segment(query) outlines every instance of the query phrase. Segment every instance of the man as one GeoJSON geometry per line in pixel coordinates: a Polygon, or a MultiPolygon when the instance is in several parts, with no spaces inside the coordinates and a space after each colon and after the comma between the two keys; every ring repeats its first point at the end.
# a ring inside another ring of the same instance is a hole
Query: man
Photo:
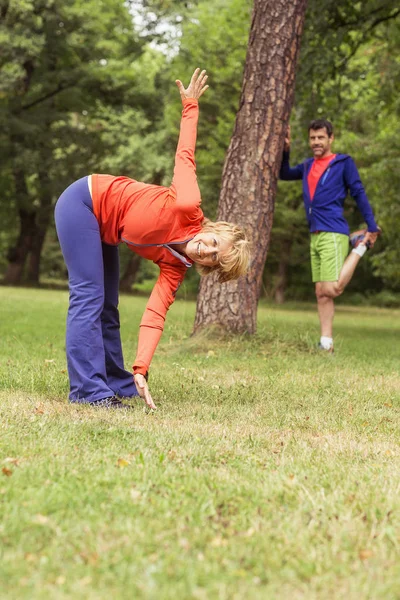
{"type": "Polygon", "coordinates": [[[334,154],[331,149],[334,139],[332,123],[323,119],[311,121],[308,129],[309,141],[313,157],[294,167],[290,167],[289,161],[290,143],[290,127],[286,138],[279,178],[290,181],[303,180],[303,196],[305,209],[311,235],[310,246],[312,276],[315,287],[321,331],[319,348],[333,353],[333,336],[334,298],[342,294],[353,275],[357,264],[368,248],[372,248],[380,232],[354,162],[350,156],[345,154],[334,154]],[[354,247],[348,255],[349,227],[343,215],[344,202],[349,191],[354,199],[367,225],[367,229],[358,231],[350,235],[350,244],[354,247]]]}

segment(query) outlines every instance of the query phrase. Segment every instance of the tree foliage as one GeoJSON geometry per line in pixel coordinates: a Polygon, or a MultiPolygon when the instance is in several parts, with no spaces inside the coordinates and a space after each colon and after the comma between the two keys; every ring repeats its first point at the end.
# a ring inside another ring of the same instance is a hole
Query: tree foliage
{"type": "MultiPolygon", "coordinates": [[[[187,78],[195,66],[207,67],[210,77],[210,90],[202,100],[197,153],[198,173],[205,211],[212,219],[216,216],[224,158],[230,142],[239,101],[253,2],[249,0],[95,0],[3,0],[0,7],[0,136],[2,200],[0,204],[0,269],[4,274],[14,258],[26,263],[27,276],[34,280],[38,275],[38,257],[43,257],[41,271],[46,276],[65,276],[52,222],[52,208],[59,192],[75,179],[92,171],[111,172],[161,184],[170,182],[179,124],[180,104],[173,80],[187,78]],[[31,236],[24,243],[23,231],[31,236]]],[[[352,284],[353,289],[371,293],[382,288],[398,290],[400,257],[398,193],[399,185],[399,142],[396,134],[399,111],[399,6],[394,0],[309,0],[297,79],[295,103],[291,119],[293,139],[292,159],[300,161],[308,156],[306,133],[308,121],[316,116],[328,117],[335,123],[335,150],[352,154],[358,165],[368,194],[385,233],[376,249],[364,259],[352,284]]],[[[308,237],[301,205],[301,192],[295,184],[279,184],[271,242],[263,281],[265,293],[279,297],[305,297],[312,294],[309,274],[308,237]]],[[[346,213],[354,227],[360,226],[360,216],[349,201],[346,213]]],[[[129,255],[122,254],[124,267],[129,255]]]]}
{"type": "Polygon", "coordinates": [[[129,170],[135,160],[139,171],[144,162],[139,151],[132,152],[128,160],[122,151],[134,148],[133,136],[144,138],[150,130],[155,131],[151,113],[158,104],[153,90],[155,73],[163,61],[151,59],[147,53],[147,63],[138,63],[144,52],[144,43],[134,31],[129,11],[121,0],[84,1],[70,0],[27,0],[5,4],[2,14],[2,34],[4,51],[0,72],[1,98],[1,150],[6,158],[1,168],[1,176],[10,204],[9,208],[20,221],[19,237],[8,253],[10,264],[5,280],[19,282],[27,255],[31,255],[27,278],[37,282],[39,261],[45,234],[50,223],[52,206],[57,195],[74,179],[105,167],[129,170]]]}

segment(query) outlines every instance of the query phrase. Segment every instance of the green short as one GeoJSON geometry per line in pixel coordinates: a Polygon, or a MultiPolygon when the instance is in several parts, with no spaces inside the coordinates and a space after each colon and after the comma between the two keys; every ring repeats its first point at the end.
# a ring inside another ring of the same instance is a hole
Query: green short
{"type": "Polygon", "coordinates": [[[349,237],[344,234],[323,231],[318,233],[311,233],[310,248],[312,275],[313,282],[333,282],[338,281],[341,270],[348,253],[349,247],[349,237]]]}

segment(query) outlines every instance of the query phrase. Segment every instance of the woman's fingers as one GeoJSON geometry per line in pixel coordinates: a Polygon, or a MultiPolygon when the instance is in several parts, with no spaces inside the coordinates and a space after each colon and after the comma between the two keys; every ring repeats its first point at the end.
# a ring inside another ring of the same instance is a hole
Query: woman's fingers
{"type": "Polygon", "coordinates": [[[196,68],[192,75],[189,86],[185,90],[184,86],[180,80],[175,81],[178,87],[182,100],[186,98],[194,98],[198,99],[209,87],[206,83],[208,78],[205,68],[200,72],[200,68],[196,68]]]}
{"type": "Polygon", "coordinates": [[[180,93],[181,98],[184,99],[186,97],[185,94],[185,90],[183,85],[181,81],[180,80],[176,80],[175,83],[176,83],[180,93]]]}
{"type": "Polygon", "coordinates": [[[198,97],[201,97],[204,93],[209,87],[207,84],[200,92],[198,97]]]}
{"type": "Polygon", "coordinates": [[[146,380],[144,376],[140,374],[135,374],[134,378],[137,389],[140,396],[151,409],[156,410],[156,406],[154,403],[150,393],[148,387],[146,380]]]}
{"type": "Polygon", "coordinates": [[[198,79],[198,75],[200,71],[200,69],[198,68],[196,68],[192,75],[189,86],[189,88],[195,85],[195,84],[198,79]]]}
{"type": "Polygon", "coordinates": [[[151,409],[156,410],[156,405],[155,405],[148,389],[148,387],[145,391],[145,401],[146,403],[151,409]]]}

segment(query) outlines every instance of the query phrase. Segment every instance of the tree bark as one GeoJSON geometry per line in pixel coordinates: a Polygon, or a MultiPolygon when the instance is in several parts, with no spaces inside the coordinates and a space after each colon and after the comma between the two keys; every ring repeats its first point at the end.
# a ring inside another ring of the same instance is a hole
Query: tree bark
{"type": "Polygon", "coordinates": [[[194,328],[194,332],[206,326],[218,325],[233,333],[255,333],[258,301],[263,269],[267,254],[273,218],[275,193],[285,134],[293,102],[296,67],[304,23],[307,0],[255,0],[249,39],[240,103],[232,139],[228,150],[223,172],[218,215],[218,219],[235,222],[245,227],[253,243],[252,263],[248,274],[237,281],[218,285],[213,274],[201,280],[194,328]]]}

